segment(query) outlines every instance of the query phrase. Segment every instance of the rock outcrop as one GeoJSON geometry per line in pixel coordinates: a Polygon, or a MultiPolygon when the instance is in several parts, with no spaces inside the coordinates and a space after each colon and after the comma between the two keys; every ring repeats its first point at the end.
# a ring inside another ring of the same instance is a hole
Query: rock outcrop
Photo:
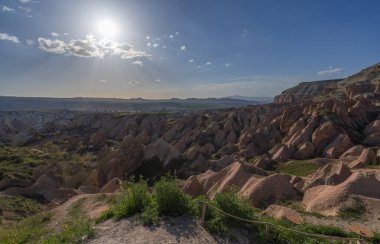
{"type": "Polygon", "coordinates": [[[351,195],[357,195],[380,199],[380,171],[360,171],[354,173],[342,183],[333,186],[329,185],[322,185],[310,188],[304,193],[303,203],[307,211],[320,213],[325,215],[329,215],[333,216],[337,214],[338,210],[348,202],[351,195]]]}
{"type": "MultiPolygon", "coordinates": [[[[297,191],[290,182],[292,178],[288,175],[278,174],[263,177],[262,175],[252,174],[252,172],[247,165],[236,162],[219,172],[207,171],[204,173],[197,176],[191,176],[187,181],[183,188],[184,192],[188,193],[194,196],[203,194],[212,199],[216,193],[224,192],[233,187],[237,187],[238,194],[249,199],[254,206],[266,206],[269,204],[279,200],[292,199],[298,199],[297,191]]],[[[256,171],[255,173],[260,173],[260,171],[256,171]]]]}
{"type": "Polygon", "coordinates": [[[305,101],[310,100],[310,99],[319,95],[329,89],[340,81],[342,81],[342,79],[337,79],[333,80],[328,80],[308,82],[302,82],[296,86],[291,88],[284,91],[279,95],[275,97],[273,102],[276,103],[291,103],[305,101]]]}
{"type": "Polygon", "coordinates": [[[320,185],[335,185],[339,184],[343,182],[351,175],[351,171],[350,170],[347,166],[342,163],[331,163],[322,167],[315,172],[305,183],[304,189],[310,188],[313,187],[320,185]]]}

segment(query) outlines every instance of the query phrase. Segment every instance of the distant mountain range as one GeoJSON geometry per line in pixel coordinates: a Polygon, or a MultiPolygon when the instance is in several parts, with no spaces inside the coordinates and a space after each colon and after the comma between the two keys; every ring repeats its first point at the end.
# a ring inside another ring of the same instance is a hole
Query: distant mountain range
{"type": "Polygon", "coordinates": [[[227,98],[239,100],[252,101],[254,101],[265,104],[267,103],[271,103],[273,101],[273,97],[251,97],[245,96],[236,95],[232,96],[225,97],[227,98]]]}
{"type": "Polygon", "coordinates": [[[30,97],[0,96],[0,111],[31,111],[58,110],[81,111],[106,112],[106,111],[121,112],[172,112],[189,111],[209,109],[226,108],[239,107],[258,104],[267,103],[265,99],[259,99],[256,101],[252,98],[238,96],[222,98],[211,98],[199,99],[195,98],[181,99],[176,98],[168,99],[161,99],[153,100],[138,98],[125,99],[115,98],[94,98],[86,97],[64,98],[30,97]]]}

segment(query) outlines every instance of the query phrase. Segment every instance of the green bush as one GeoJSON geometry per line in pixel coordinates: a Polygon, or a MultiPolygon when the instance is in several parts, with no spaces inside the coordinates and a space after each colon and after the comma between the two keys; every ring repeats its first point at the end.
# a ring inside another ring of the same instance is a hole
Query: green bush
{"type": "Polygon", "coordinates": [[[159,223],[159,214],[156,202],[152,200],[148,206],[146,206],[141,214],[141,220],[142,220],[144,225],[158,225],[159,223]]]}
{"type": "Polygon", "coordinates": [[[176,186],[175,181],[175,177],[169,176],[171,175],[166,175],[161,178],[153,187],[153,198],[157,205],[158,211],[160,215],[178,216],[185,215],[194,215],[195,213],[191,198],[190,196],[184,193],[176,186]]]}
{"type": "Polygon", "coordinates": [[[151,202],[151,195],[148,190],[148,186],[146,181],[141,180],[135,183],[131,182],[127,182],[125,185],[125,192],[122,198],[118,201],[114,207],[109,210],[113,214],[107,213],[105,214],[111,215],[116,221],[124,217],[128,217],[138,213],[142,213],[144,209],[148,207],[151,202]]]}
{"type": "Polygon", "coordinates": [[[123,195],[109,210],[104,212],[96,221],[98,223],[110,218],[114,218],[116,220],[138,214],[140,218],[145,225],[158,224],[159,222],[159,216],[165,215],[174,216],[188,215],[195,216],[199,211],[197,208],[198,205],[192,200],[190,196],[185,194],[176,186],[175,182],[176,178],[170,175],[166,175],[156,182],[151,193],[148,187],[147,181],[143,180],[136,182],[130,181],[125,184],[126,188],[123,195]]]}

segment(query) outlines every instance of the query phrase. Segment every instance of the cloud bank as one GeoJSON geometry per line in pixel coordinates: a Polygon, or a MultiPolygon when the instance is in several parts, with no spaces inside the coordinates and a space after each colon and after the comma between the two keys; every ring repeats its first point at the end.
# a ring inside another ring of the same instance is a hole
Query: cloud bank
{"type": "Polygon", "coordinates": [[[8,41],[16,43],[20,43],[19,39],[15,36],[10,35],[6,33],[0,33],[0,40],[8,41]]]}
{"type": "Polygon", "coordinates": [[[41,38],[43,37],[38,38],[39,48],[47,52],[51,53],[69,55],[80,57],[91,58],[103,58],[107,55],[113,55],[118,56],[123,59],[132,59],[137,58],[150,57],[151,55],[145,52],[136,50],[134,48],[131,44],[125,43],[119,43],[106,39],[96,40],[94,36],[90,34],[83,39],[71,40],[69,42],[65,42],[61,40],[55,39],[41,38]]]}
{"type": "Polygon", "coordinates": [[[14,12],[14,9],[6,6],[2,6],[1,9],[1,11],[6,12],[14,12]]]}
{"type": "Polygon", "coordinates": [[[344,69],[342,68],[335,68],[331,66],[330,65],[329,69],[320,71],[319,70],[318,75],[322,76],[332,74],[338,74],[344,69]]]}

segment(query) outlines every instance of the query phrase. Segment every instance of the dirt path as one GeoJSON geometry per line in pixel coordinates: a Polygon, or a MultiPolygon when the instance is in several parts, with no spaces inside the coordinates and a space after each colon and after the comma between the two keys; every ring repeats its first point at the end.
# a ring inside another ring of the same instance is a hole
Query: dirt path
{"type": "MultiPolygon", "coordinates": [[[[185,243],[201,244],[202,243],[208,244],[221,243],[230,243],[226,240],[213,236],[208,232],[194,220],[186,217],[180,217],[176,218],[163,218],[159,227],[145,227],[135,218],[124,219],[117,222],[109,220],[96,226],[96,237],[88,242],[92,244],[102,244],[131,243],[135,244],[150,243],[160,244],[185,243]]],[[[244,238],[243,237],[238,243],[253,243],[244,238]]]]}
{"type": "Polygon", "coordinates": [[[58,205],[50,210],[52,214],[52,218],[49,226],[55,230],[61,229],[60,228],[63,220],[66,219],[71,208],[81,199],[85,199],[84,204],[82,208],[85,212],[88,217],[92,219],[96,218],[104,211],[109,208],[109,205],[102,200],[99,200],[99,198],[107,194],[81,194],[71,198],[67,201],[61,205],[58,205]]]}

